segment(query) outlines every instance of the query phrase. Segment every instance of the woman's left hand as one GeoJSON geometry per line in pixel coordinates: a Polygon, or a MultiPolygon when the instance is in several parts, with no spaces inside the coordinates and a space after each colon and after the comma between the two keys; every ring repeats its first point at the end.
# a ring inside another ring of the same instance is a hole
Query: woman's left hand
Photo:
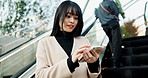
{"type": "Polygon", "coordinates": [[[99,54],[94,51],[94,49],[90,48],[89,48],[84,51],[86,52],[83,52],[83,57],[87,63],[93,63],[97,61],[99,57],[99,54]]]}

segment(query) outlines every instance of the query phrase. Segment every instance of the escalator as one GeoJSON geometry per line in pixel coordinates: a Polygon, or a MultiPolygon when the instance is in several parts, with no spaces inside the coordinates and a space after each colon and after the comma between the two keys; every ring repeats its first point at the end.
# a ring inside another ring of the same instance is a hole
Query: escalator
{"type": "Polygon", "coordinates": [[[147,76],[148,70],[148,42],[147,27],[148,29],[147,24],[147,15],[148,13],[147,2],[145,3],[144,14],[141,15],[143,16],[138,16],[137,20],[140,21],[140,18],[144,17],[144,21],[140,23],[145,26],[146,30],[146,35],[144,36],[131,37],[122,39],[122,54],[121,61],[120,61],[122,65],[122,67],[118,68],[113,68],[113,58],[109,48],[108,46],[107,48],[102,61],[103,61],[102,64],[102,74],[103,78],[148,78],[148,74],[147,76]]]}
{"type": "MultiPolygon", "coordinates": [[[[140,36],[138,37],[134,37],[126,38],[122,40],[122,54],[121,61],[122,67],[118,68],[113,68],[110,64],[110,68],[108,65],[108,68],[102,70],[102,74],[103,78],[148,78],[148,74],[147,76],[148,70],[148,36],[140,36]]],[[[110,58],[112,58],[111,56],[110,58]]],[[[106,61],[107,63],[107,60],[106,61]]]]}

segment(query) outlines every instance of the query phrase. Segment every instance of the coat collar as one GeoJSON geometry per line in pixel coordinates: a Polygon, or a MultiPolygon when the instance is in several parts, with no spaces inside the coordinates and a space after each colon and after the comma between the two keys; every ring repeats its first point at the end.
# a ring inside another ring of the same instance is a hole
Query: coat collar
{"type": "MultiPolygon", "coordinates": [[[[58,47],[60,48],[61,52],[61,53],[58,54],[61,54],[62,53],[62,56],[63,54],[65,58],[65,56],[68,57],[68,56],[64,50],[58,42],[55,37],[54,35],[53,38],[53,39],[55,43],[57,46],[58,47]]],[[[73,47],[72,48],[71,55],[72,55],[76,47],[76,39],[74,37],[73,47]]]]}

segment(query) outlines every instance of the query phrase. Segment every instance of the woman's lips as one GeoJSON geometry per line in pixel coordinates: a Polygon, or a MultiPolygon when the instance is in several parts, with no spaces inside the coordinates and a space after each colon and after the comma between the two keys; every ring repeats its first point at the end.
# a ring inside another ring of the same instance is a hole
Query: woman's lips
{"type": "Polygon", "coordinates": [[[66,25],[70,28],[74,28],[74,25],[66,25]]]}

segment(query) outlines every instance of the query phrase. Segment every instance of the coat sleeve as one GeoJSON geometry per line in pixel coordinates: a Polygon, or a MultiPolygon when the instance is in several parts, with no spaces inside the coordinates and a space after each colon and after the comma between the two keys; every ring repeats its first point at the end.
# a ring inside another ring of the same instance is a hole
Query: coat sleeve
{"type": "MultiPolygon", "coordinates": [[[[91,73],[88,67],[87,71],[88,70],[89,77],[92,78],[98,78],[98,77],[101,72],[101,65],[99,65],[98,69],[98,73],[91,73]]],[[[86,37],[86,43],[90,45],[91,45],[88,39],[86,37]]]]}
{"type": "Polygon", "coordinates": [[[89,70],[88,68],[88,73],[90,78],[98,78],[98,77],[101,72],[101,65],[99,65],[98,69],[98,73],[91,73],[89,70]]]}
{"type": "Polygon", "coordinates": [[[68,68],[67,63],[67,58],[53,65],[48,65],[50,64],[47,59],[47,58],[51,58],[49,57],[47,57],[45,46],[44,42],[43,42],[41,39],[38,43],[36,57],[36,62],[37,60],[36,65],[36,76],[35,74],[36,78],[66,78],[71,76],[71,73],[68,68]],[[64,73],[63,71],[64,69],[64,73]]]}

